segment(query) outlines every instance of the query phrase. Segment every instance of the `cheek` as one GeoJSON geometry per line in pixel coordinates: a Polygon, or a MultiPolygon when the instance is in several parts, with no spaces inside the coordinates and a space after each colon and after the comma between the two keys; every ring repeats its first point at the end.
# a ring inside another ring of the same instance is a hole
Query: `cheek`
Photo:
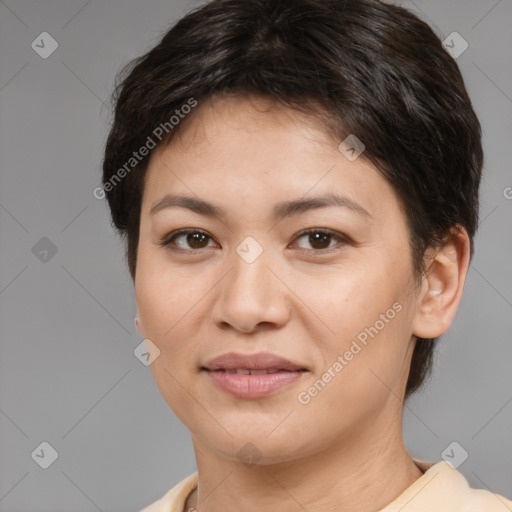
{"type": "Polygon", "coordinates": [[[305,287],[299,292],[304,299],[326,324],[330,328],[329,337],[339,340],[350,340],[355,338],[361,333],[362,342],[366,331],[377,323],[378,332],[389,331],[389,326],[399,314],[400,305],[393,308],[393,304],[401,303],[406,287],[404,274],[398,272],[390,265],[386,265],[385,261],[380,260],[379,264],[373,264],[353,266],[349,268],[341,268],[321,279],[316,275],[311,281],[310,286],[305,287]]]}
{"type": "Polygon", "coordinates": [[[190,319],[199,311],[196,307],[205,296],[212,286],[200,266],[188,267],[171,266],[165,256],[165,251],[141,247],[138,260],[135,290],[137,305],[141,319],[149,337],[153,336],[157,340],[164,344],[177,337],[191,324],[190,319]]]}
{"type": "Polygon", "coordinates": [[[317,338],[322,353],[323,367],[319,371],[331,370],[336,376],[328,386],[334,391],[327,394],[324,399],[340,404],[355,404],[359,401],[374,402],[378,406],[378,398],[389,393],[387,386],[392,388],[401,381],[403,373],[407,368],[406,354],[409,345],[411,320],[409,312],[407,276],[404,272],[398,272],[393,263],[387,264],[381,259],[379,265],[371,265],[358,271],[346,272],[331,280],[325,294],[318,294],[319,300],[315,308],[330,329],[327,336],[317,338]]]}
{"type": "Polygon", "coordinates": [[[171,266],[167,260],[159,254],[141,249],[138,264],[135,287],[137,306],[146,336],[151,339],[160,350],[160,355],[151,365],[151,370],[161,393],[168,404],[179,416],[186,413],[190,398],[187,392],[194,384],[198,369],[198,356],[201,352],[204,336],[199,336],[200,326],[204,324],[205,304],[216,282],[219,278],[208,273],[198,265],[183,267],[171,266]]]}
{"type": "Polygon", "coordinates": [[[195,379],[197,342],[190,330],[194,323],[194,304],[198,303],[194,295],[198,290],[191,292],[187,282],[177,275],[171,276],[169,272],[158,272],[156,266],[149,265],[142,257],[137,270],[136,297],[138,312],[144,328],[144,334],[160,349],[160,354],[149,367],[160,393],[168,405],[182,421],[186,422],[190,412],[190,395],[192,382],[191,377],[195,379]]]}
{"type": "MultiPolygon", "coordinates": [[[[398,314],[392,308],[389,317],[396,313],[392,319],[387,317],[389,324],[380,319],[369,322],[363,327],[354,324],[344,330],[352,332],[346,336],[334,336],[330,338],[325,365],[315,377],[315,383],[322,379],[326,372],[335,377],[327,377],[328,382],[325,386],[317,385],[321,390],[311,400],[307,414],[323,415],[326,410],[339,412],[332,416],[329,429],[336,431],[342,430],[347,432],[373,422],[376,415],[384,408],[393,392],[399,397],[401,387],[405,384],[404,376],[408,363],[406,356],[408,346],[404,326],[407,321],[403,308],[398,314]]],[[[384,315],[389,309],[383,309],[384,315]]],[[[308,393],[309,388],[302,390],[308,393]]],[[[396,400],[397,407],[400,400],[396,400]]],[[[313,388],[312,393],[317,393],[313,388]]]]}

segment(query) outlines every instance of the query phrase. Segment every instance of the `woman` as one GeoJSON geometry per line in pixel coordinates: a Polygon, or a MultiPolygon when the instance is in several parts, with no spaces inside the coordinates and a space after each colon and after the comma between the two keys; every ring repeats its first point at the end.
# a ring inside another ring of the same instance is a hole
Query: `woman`
{"type": "MultiPolygon", "coordinates": [[[[403,401],[420,387],[430,370],[435,340],[449,329],[459,305],[471,257],[478,216],[478,192],[483,160],[479,125],[457,65],[430,28],[407,10],[373,0],[216,0],[197,9],[178,21],[156,47],[126,67],[115,93],[115,119],[104,151],[103,186],[115,226],[126,239],[127,258],[137,301],[137,328],[146,341],[148,361],[163,398],[191,432],[198,470],[151,505],[144,512],[245,510],[372,511],[511,510],[512,502],[489,491],[471,489],[454,463],[417,461],[408,454],[402,435],[403,401]]],[[[445,459],[461,457],[456,445],[445,459]]]]}

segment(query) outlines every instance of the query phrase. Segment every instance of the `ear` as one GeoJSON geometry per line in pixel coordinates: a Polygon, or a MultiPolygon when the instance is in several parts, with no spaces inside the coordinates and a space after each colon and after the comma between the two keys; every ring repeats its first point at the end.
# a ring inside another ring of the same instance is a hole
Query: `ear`
{"type": "Polygon", "coordinates": [[[444,239],[443,245],[435,250],[430,248],[425,255],[426,274],[422,279],[421,290],[417,298],[417,303],[413,323],[413,334],[421,338],[435,338],[445,333],[452,323],[460,303],[470,262],[470,241],[466,230],[462,226],[456,225],[444,239]]]}

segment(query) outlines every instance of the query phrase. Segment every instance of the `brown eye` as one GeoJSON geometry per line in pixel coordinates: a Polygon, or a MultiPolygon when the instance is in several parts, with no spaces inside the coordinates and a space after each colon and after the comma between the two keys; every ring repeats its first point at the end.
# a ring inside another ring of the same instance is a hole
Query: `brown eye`
{"type": "Polygon", "coordinates": [[[205,247],[204,242],[207,241],[207,236],[202,233],[189,233],[185,235],[186,242],[193,248],[201,248],[205,247]]]}
{"type": "Polygon", "coordinates": [[[160,242],[160,246],[165,246],[172,250],[176,250],[193,251],[203,249],[208,247],[208,241],[212,239],[208,234],[199,230],[188,229],[190,230],[181,230],[173,233],[160,242]]]}
{"type": "Polygon", "coordinates": [[[339,235],[334,232],[329,230],[319,229],[310,229],[303,232],[296,239],[305,239],[307,244],[311,247],[299,247],[302,249],[308,249],[312,248],[313,250],[318,251],[329,249],[337,244],[331,245],[332,242],[345,242],[345,238],[339,235]]]}

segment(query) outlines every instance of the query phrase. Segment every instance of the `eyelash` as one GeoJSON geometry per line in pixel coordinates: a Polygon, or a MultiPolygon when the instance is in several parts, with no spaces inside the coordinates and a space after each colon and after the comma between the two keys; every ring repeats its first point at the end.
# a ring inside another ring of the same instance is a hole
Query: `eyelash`
{"type": "MultiPolygon", "coordinates": [[[[163,239],[159,241],[159,245],[174,252],[187,253],[196,253],[208,249],[208,247],[197,249],[187,249],[175,248],[171,246],[176,238],[178,238],[183,235],[200,233],[211,239],[213,238],[206,232],[200,229],[194,229],[190,228],[176,231],[167,236],[163,239]]],[[[348,238],[338,233],[328,229],[322,228],[310,228],[297,234],[294,240],[310,234],[317,233],[333,237],[339,241],[337,245],[323,249],[298,249],[304,251],[311,251],[322,254],[333,252],[339,246],[345,245],[350,242],[348,238]]]]}

